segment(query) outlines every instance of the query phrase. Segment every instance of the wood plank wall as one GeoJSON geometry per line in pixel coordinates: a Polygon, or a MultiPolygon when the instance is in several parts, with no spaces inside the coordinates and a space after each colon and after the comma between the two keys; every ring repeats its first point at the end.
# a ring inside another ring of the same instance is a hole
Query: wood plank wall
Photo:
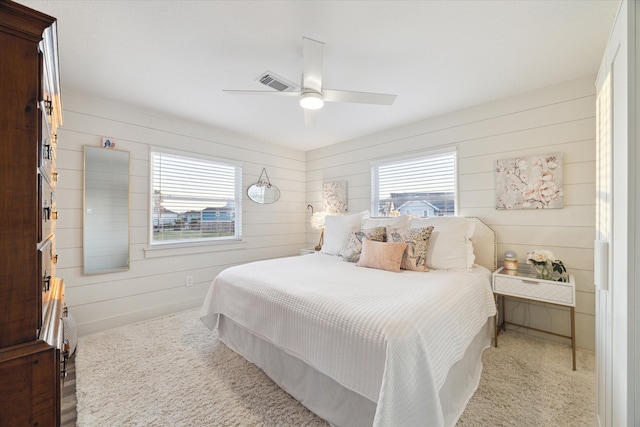
{"type": "MultiPolygon", "coordinates": [[[[439,147],[456,145],[458,153],[459,215],[480,217],[497,232],[499,261],[506,250],[517,251],[519,262],[524,263],[528,251],[539,248],[552,250],[575,276],[577,285],[576,329],[578,347],[594,350],[594,321],[595,301],[593,285],[593,241],[595,232],[595,75],[582,78],[430,119],[362,138],[307,152],[307,201],[321,207],[321,189],[324,182],[347,180],[349,211],[370,210],[370,161],[414,153],[418,154],[439,147]],[[564,209],[507,211],[495,209],[494,164],[499,159],[548,153],[559,151],[564,154],[564,209]]],[[[509,301],[506,316],[513,321],[563,334],[570,334],[569,311],[552,305],[509,301]]],[[[307,246],[313,246],[318,241],[318,234],[307,225],[307,246]]]]}
{"type": "MultiPolygon", "coordinates": [[[[199,305],[213,276],[226,267],[255,260],[297,254],[300,247],[316,245],[319,233],[309,227],[306,203],[320,207],[322,182],[347,179],[350,211],[370,210],[370,180],[369,165],[370,161],[454,145],[458,148],[459,214],[480,217],[492,226],[498,234],[499,255],[508,249],[515,250],[523,263],[526,252],[536,248],[548,248],[563,260],[577,281],[577,342],[579,347],[594,349],[593,244],[594,228],[595,116],[594,76],[549,87],[305,153],[258,141],[248,140],[221,130],[97,99],[85,94],[65,90],[65,127],[60,131],[57,163],[60,174],[58,200],[59,219],[57,228],[59,261],[59,274],[67,284],[67,299],[81,335],[154,317],[199,305]],[[243,197],[243,243],[198,251],[147,252],[149,165],[149,146],[161,146],[241,161],[244,165],[243,188],[256,181],[263,166],[267,168],[270,178],[282,191],[282,199],[274,205],[258,205],[243,197]],[[99,145],[103,136],[115,138],[119,149],[131,151],[131,271],[89,276],[82,275],[82,174],[84,145],[99,145]],[[542,211],[499,211],[494,208],[495,189],[493,167],[497,159],[553,152],[564,152],[565,209],[542,211]],[[194,275],[194,287],[186,288],[184,282],[187,275],[194,275]]],[[[511,303],[507,306],[507,316],[513,320],[562,333],[568,333],[568,316],[565,310],[542,304],[511,303]]]]}
{"type": "Polygon", "coordinates": [[[117,104],[66,89],[64,100],[65,125],[59,132],[57,164],[59,174],[57,203],[59,214],[57,229],[58,274],[65,279],[67,303],[78,324],[78,334],[83,335],[194,307],[200,306],[213,277],[225,267],[255,260],[299,254],[300,247],[305,246],[306,205],[305,200],[305,152],[250,140],[199,124],[117,104]],[[283,194],[277,204],[259,205],[243,196],[243,243],[183,250],[147,251],[149,207],[149,150],[151,146],[167,147],[241,162],[243,166],[243,189],[257,180],[264,166],[271,180],[283,194]],[[117,149],[131,152],[130,177],[130,234],[131,246],[130,271],[87,276],[83,275],[82,235],[83,231],[83,145],[100,146],[103,137],[115,138],[117,149]],[[186,275],[194,276],[194,286],[185,287],[186,275]]]}

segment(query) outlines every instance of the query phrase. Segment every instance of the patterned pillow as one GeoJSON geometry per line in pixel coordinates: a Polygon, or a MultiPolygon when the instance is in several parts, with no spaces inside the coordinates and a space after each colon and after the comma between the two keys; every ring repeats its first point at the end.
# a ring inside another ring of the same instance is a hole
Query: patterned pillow
{"type": "Polygon", "coordinates": [[[345,249],[340,254],[346,262],[358,262],[362,249],[362,241],[365,239],[382,242],[386,240],[386,227],[376,227],[371,229],[365,229],[354,232],[352,232],[349,243],[345,249]]]}
{"type": "Polygon", "coordinates": [[[429,239],[433,231],[434,227],[430,226],[425,228],[410,228],[405,231],[390,227],[387,227],[387,241],[392,242],[403,242],[407,243],[407,247],[404,253],[401,265],[401,269],[426,272],[430,270],[427,266],[427,256],[429,243],[429,239]]]}

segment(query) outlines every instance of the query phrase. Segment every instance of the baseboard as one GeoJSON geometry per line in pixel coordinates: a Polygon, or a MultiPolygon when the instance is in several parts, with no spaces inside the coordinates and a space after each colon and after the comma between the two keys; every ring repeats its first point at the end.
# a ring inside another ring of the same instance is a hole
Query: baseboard
{"type": "Polygon", "coordinates": [[[203,301],[201,297],[189,299],[175,302],[171,304],[160,306],[138,311],[92,321],[81,324],[77,323],[78,337],[92,334],[119,327],[133,324],[176,313],[187,310],[196,308],[201,306],[203,301]]]}

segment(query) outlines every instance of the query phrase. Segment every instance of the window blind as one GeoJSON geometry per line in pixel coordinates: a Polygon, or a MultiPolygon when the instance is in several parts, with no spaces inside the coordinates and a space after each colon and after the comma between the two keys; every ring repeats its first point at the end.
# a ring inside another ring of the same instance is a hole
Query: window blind
{"type": "Polygon", "coordinates": [[[181,242],[195,240],[214,240],[240,237],[241,189],[241,166],[213,160],[159,151],[151,151],[152,166],[152,230],[151,243],[181,242]]]}
{"type": "Polygon", "coordinates": [[[378,162],[372,165],[371,171],[372,183],[372,215],[381,216],[389,216],[411,214],[423,217],[428,216],[450,216],[455,215],[456,188],[456,153],[454,149],[449,151],[407,159],[393,160],[386,162],[378,162]]]}

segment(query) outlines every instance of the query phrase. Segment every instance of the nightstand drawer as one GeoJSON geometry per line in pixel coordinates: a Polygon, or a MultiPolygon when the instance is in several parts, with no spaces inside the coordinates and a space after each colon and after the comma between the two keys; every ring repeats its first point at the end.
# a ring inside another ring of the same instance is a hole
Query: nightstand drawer
{"type": "Polygon", "coordinates": [[[523,279],[515,277],[507,277],[496,275],[494,277],[494,292],[500,294],[516,296],[559,304],[575,306],[573,285],[571,283],[557,282],[552,282],[543,280],[523,279]]]}

